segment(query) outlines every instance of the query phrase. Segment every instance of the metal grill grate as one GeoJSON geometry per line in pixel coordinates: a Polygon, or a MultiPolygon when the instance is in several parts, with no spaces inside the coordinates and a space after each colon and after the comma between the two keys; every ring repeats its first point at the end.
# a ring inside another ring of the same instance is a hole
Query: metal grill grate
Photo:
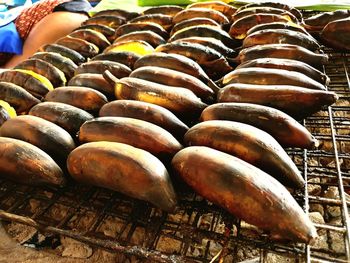
{"type": "Polygon", "coordinates": [[[324,69],[331,79],[329,90],[337,92],[340,98],[336,104],[305,120],[304,124],[323,144],[318,150],[306,151],[295,149],[288,149],[288,153],[303,172],[308,184],[304,191],[292,193],[308,213],[309,206],[317,204],[341,210],[341,220],[336,222],[326,219],[326,223],[316,224],[317,229],[327,237],[326,242],[319,242],[311,246],[300,244],[280,244],[271,242],[263,233],[231,216],[221,209],[197,196],[188,190],[183,192],[176,214],[167,214],[141,201],[134,200],[117,193],[98,188],[79,185],[72,183],[64,189],[45,189],[19,185],[6,181],[0,181],[0,218],[33,226],[43,232],[68,236],[91,245],[138,258],[142,261],[161,262],[213,262],[221,257],[230,262],[237,262],[245,259],[244,251],[250,250],[250,258],[262,262],[270,262],[271,254],[299,262],[310,262],[314,260],[324,260],[332,262],[350,262],[350,226],[348,210],[350,200],[346,200],[346,192],[350,193],[350,76],[350,54],[336,53],[326,50],[330,57],[330,62],[324,69]],[[338,187],[339,197],[333,198],[309,194],[311,187],[317,187],[323,190],[330,186],[338,187]],[[334,248],[328,241],[337,238],[343,243],[334,248]]]}

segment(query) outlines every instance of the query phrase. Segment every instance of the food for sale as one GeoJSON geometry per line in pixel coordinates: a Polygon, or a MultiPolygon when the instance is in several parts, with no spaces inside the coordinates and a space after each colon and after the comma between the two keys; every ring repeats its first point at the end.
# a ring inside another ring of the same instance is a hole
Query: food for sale
{"type": "Polygon", "coordinates": [[[273,22],[269,23],[265,23],[259,24],[255,26],[248,30],[247,35],[249,35],[253,33],[261,30],[270,29],[283,29],[290,30],[302,33],[309,36],[309,33],[301,26],[297,24],[291,22],[287,23],[279,22],[273,22]]]}
{"type": "Polygon", "coordinates": [[[236,21],[240,19],[249,15],[258,14],[275,14],[280,15],[295,23],[298,23],[298,20],[293,14],[286,10],[277,8],[269,7],[250,7],[252,8],[247,8],[239,11],[232,15],[232,21],[236,21]]]}
{"type": "Polygon", "coordinates": [[[246,16],[233,22],[231,26],[229,31],[229,35],[233,38],[238,39],[243,39],[247,36],[247,32],[256,25],[264,23],[279,22],[287,23],[291,21],[287,18],[285,17],[280,15],[274,14],[266,14],[263,13],[259,14],[254,14],[246,16]]]}
{"type": "Polygon", "coordinates": [[[185,20],[182,21],[174,25],[170,33],[171,37],[173,35],[177,32],[183,29],[190,27],[203,25],[210,26],[214,27],[221,28],[220,24],[219,24],[215,21],[209,18],[199,17],[197,18],[193,18],[185,20]]]}
{"type": "Polygon", "coordinates": [[[79,134],[79,141],[82,143],[97,141],[109,141],[123,143],[145,150],[162,160],[170,160],[177,152],[184,147],[166,130],[156,125],[149,122],[137,119],[125,117],[112,117],[101,117],[87,121],[80,127],[79,134]]]}
{"type": "Polygon", "coordinates": [[[114,190],[135,198],[147,201],[166,211],[172,211],[176,205],[176,196],[170,178],[166,169],[162,163],[155,157],[151,154],[145,151],[126,144],[111,142],[94,142],[87,143],[76,148],[69,156],[67,162],[68,171],[73,178],[79,182],[98,186],[114,190]]]}
{"type": "Polygon", "coordinates": [[[172,41],[173,42],[181,42],[194,43],[201,44],[208,47],[213,49],[220,53],[221,55],[226,57],[228,58],[232,58],[236,56],[236,51],[228,47],[222,43],[222,41],[209,37],[185,37],[187,38],[182,38],[178,40],[172,41]]]}
{"type": "Polygon", "coordinates": [[[168,40],[171,42],[175,40],[176,40],[189,37],[210,37],[219,40],[229,48],[234,48],[239,46],[240,42],[236,40],[231,38],[226,31],[223,30],[218,27],[216,27],[205,25],[196,25],[198,26],[193,26],[182,29],[173,34],[171,38],[168,40]]]}
{"type": "Polygon", "coordinates": [[[45,97],[45,101],[60,102],[68,104],[82,109],[87,111],[96,112],[108,101],[105,95],[98,91],[94,89],[85,87],[76,87],[68,86],[66,87],[60,87],[53,90],[48,93],[45,97]]]}
{"type": "Polygon", "coordinates": [[[329,84],[329,78],[327,75],[311,66],[310,65],[300,61],[290,59],[276,58],[259,58],[248,61],[244,62],[236,67],[236,69],[245,68],[251,68],[255,67],[260,68],[269,68],[282,69],[286,70],[299,72],[303,74],[324,85],[329,84]]]}
{"type": "Polygon", "coordinates": [[[201,121],[216,120],[224,120],[245,123],[256,127],[268,133],[273,137],[284,147],[296,147],[306,149],[313,149],[319,146],[319,142],[305,127],[288,115],[281,111],[273,108],[256,104],[246,103],[235,103],[219,103],[208,106],[201,114],[201,121]]]}
{"type": "Polygon", "coordinates": [[[134,63],[134,69],[146,66],[154,66],[166,68],[174,70],[185,73],[191,75],[196,78],[197,78],[206,84],[216,92],[219,88],[216,85],[208,76],[197,62],[183,55],[169,53],[157,52],[142,57],[134,63]]]}
{"type": "Polygon", "coordinates": [[[111,52],[100,54],[92,58],[91,61],[101,61],[105,60],[110,61],[117,62],[125,65],[131,69],[133,68],[135,63],[141,56],[135,53],[131,52],[123,51],[119,51],[121,52],[111,52]]]}
{"type": "Polygon", "coordinates": [[[5,82],[9,82],[17,85],[23,88],[27,91],[34,96],[39,98],[43,96],[51,90],[53,89],[52,84],[44,77],[28,70],[12,69],[14,70],[6,70],[0,73],[0,81],[5,82]]]}
{"type": "Polygon", "coordinates": [[[237,157],[257,167],[276,178],[280,182],[287,186],[295,188],[302,188],[305,182],[300,172],[292,160],[276,140],[269,134],[253,126],[238,122],[222,120],[210,120],[195,125],[188,130],[184,137],[185,144],[189,146],[205,146],[225,152],[237,157]]]}
{"type": "Polygon", "coordinates": [[[151,7],[147,9],[142,12],[143,15],[152,14],[160,14],[172,16],[172,17],[184,9],[183,7],[175,5],[163,5],[161,6],[157,6],[151,7]]]}
{"type": "Polygon", "coordinates": [[[302,119],[322,109],[322,107],[332,105],[339,97],[333,92],[284,85],[259,85],[235,83],[228,85],[219,91],[218,96],[218,102],[238,102],[259,104],[272,107],[280,110],[297,119],[302,119]]]}
{"type": "Polygon", "coordinates": [[[322,39],[326,44],[327,45],[336,49],[343,50],[350,50],[350,15],[348,18],[334,21],[327,24],[324,28],[321,33],[321,37],[322,39]]]}
{"type": "Polygon", "coordinates": [[[292,13],[296,18],[301,21],[302,17],[302,16],[301,12],[297,9],[291,6],[285,4],[274,2],[262,2],[258,3],[251,3],[243,6],[238,9],[237,12],[242,11],[240,10],[251,8],[258,7],[269,7],[287,10],[288,11],[292,13]]]}
{"type": "Polygon", "coordinates": [[[129,76],[132,70],[123,64],[117,62],[109,61],[104,60],[106,61],[104,61],[92,61],[86,62],[82,64],[76,69],[75,74],[76,75],[86,73],[93,73],[102,74],[104,71],[109,70],[112,74],[118,78],[121,78],[129,76]]]}
{"type": "Polygon", "coordinates": [[[230,20],[231,20],[231,16],[235,13],[237,9],[232,6],[225,3],[221,1],[208,1],[204,2],[198,2],[191,4],[186,7],[187,9],[194,8],[205,8],[212,9],[218,11],[222,13],[230,20]]]}
{"type": "Polygon", "coordinates": [[[251,60],[259,58],[277,58],[292,59],[304,62],[316,68],[321,68],[324,63],[325,65],[328,61],[328,56],[325,54],[321,54],[313,52],[305,48],[296,45],[284,44],[268,44],[264,45],[261,45],[243,49],[240,51],[237,57],[237,62],[242,63],[251,60]]]}
{"type": "Polygon", "coordinates": [[[94,24],[100,25],[104,25],[115,29],[126,22],[126,20],[124,17],[120,16],[103,14],[104,15],[100,14],[97,17],[96,15],[86,20],[81,24],[84,25],[96,25],[94,24]]]}
{"type": "Polygon", "coordinates": [[[116,100],[106,104],[100,109],[99,116],[103,117],[108,116],[125,117],[143,120],[157,125],[157,126],[161,127],[169,132],[176,138],[182,141],[184,135],[189,128],[171,112],[165,108],[157,105],[145,102],[140,101],[128,100],[116,100]]]}
{"type": "Polygon", "coordinates": [[[169,30],[173,25],[173,21],[172,16],[168,15],[158,14],[145,14],[147,15],[142,15],[133,19],[130,20],[129,23],[142,22],[152,22],[158,24],[164,28],[165,30],[169,30]]]}
{"type": "Polygon", "coordinates": [[[68,104],[56,102],[43,102],[38,104],[31,108],[28,114],[39,117],[55,124],[66,130],[72,137],[74,140],[80,127],[84,122],[88,120],[93,119],[93,115],[83,110],[68,104]]]}
{"type": "Polygon", "coordinates": [[[159,45],[166,43],[166,42],[163,37],[162,37],[156,33],[152,32],[154,31],[146,30],[148,31],[138,31],[127,33],[116,38],[114,42],[112,43],[121,43],[127,41],[135,41],[139,40],[144,41],[148,43],[154,47],[156,47],[159,45]]]}
{"type": "Polygon", "coordinates": [[[0,133],[2,137],[8,137],[28,142],[38,147],[45,152],[50,155],[52,159],[63,168],[65,165],[68,154],[75,148],[75,144],[70,134],[62,128],[55,124],[39,117],[28,115],[22,115],[10,119],[3,124],[0,129],[0,133]]]}
{"type": "Polygon", "coordinates": [[[101,33],[97,31],[90,29],[78,29],[69,34],[68,36],[75,38],[83,39],[84,40],[94,44],[101,50],[103,50],[112,43],[101,33]]]}
{"type": "Polygon", "coordinates": [[[122,17],[126,20],[129,20],[134,18],[140,15],[140,14],[136,12],[128,11],[120,9],[106,9],[108,10],[103,10],[98,12],[93,15],[94,17],[105,16],[105,15],[110,16],[115,16],[122,17]]]}
{"type": "Polygon", "coordinates": [[[109,84],[105,79],[102,74],[90,73],[82,73],[84,74],[79,74],[75,76],[68,82],[68,86],[73,86],[88,87],[96,90],[99,91],[108,97],[114,97],[114,87],[109,84]]]}
{"type": "Polygon", "coordinates": [[[12,105],[18,113],[25,113],[33,106],[41,102],[22,87],[12,83],[8,82],[4,82],[0,81],[0,99],[5,101],[12,105]]]}
{"type": "Polygon", "coordinates": [[[137,41],[128,41],[120,43],[116,43],[105,49],[104,52],[106,54],[112,52],[132,52],[140,56],[142,56],[150,54],[154,52],[154,48],[151,45],[144,41],[139,40],[137,41]]]}
{"type": "Polygon", "coordinates": [[[338,11],[330,12],[323,12],[310,17],[304,19],[303,22],[303,26],[309,31],[322,31],[322,30],[327,24],[336,20],[344,19],[350,17],[350,10],[336,10],[338,11]]]}
{"type": "Polygon", "coordinates": [[[94,24],[90,24],[88,25],[83,25],[77,28],[76,30],[85,29],[90,29],[101,33],[107,38],[109,42],[113,42],[115,38],[115,29],[112,28],[104,25],[94,24]]]}
{"type": "Polygon", "coordinates": [[[222,13],[213,9],[205,8],[196,8],[192,8],[186,9],[176,14],[173,18],[173,22],[174,24],[182,22],[182,21],[194,18],[202,17],[209,18],[215,21],[221,25],[224,25],[229,23],[229,21],[227,17],[222,13]]]}
{"type": "Polygon", "coordinates": [[[240,68],[233,71],[229,73],[222,78],[222,84],[223,86],[234,83],[250,84],[263,85],[286,85],[297,86],[312,89],[322,90],[326,90],[325,86],[318,82],[301,73],[293,71],[281,69],[269,68],[264,68],[253,67],[249,68],[240,68]]]}
{"type": "Polygon", "coordinates": [[[36,58],[30,58],[32,59],[27,59],[21,62],[14,67],[14,69],[18,69],[27,70],[34,72],[48,79],[53,86],[54,87],[63,86],[65,85],[67,81],[65,76],[63,72],[59,69],[51,64],[43,60],[36,58]]]}
{"type": "Polygon", "coordinates": [[[54,44],[49,44],[42,46],[39,50],[39,51],[50,52],[58,53],[61,55],[70,59],[77,65],[78,65],[86,61],[86,58],[76,51],[70,48],[66,47],[62,45],[54,44]]]}
{"type": "Polygon", "coordinates": [[[181,42],[174,42],[158,46],[155,50],[157,52],[161,52],[181,55],[186,56],[191,59],[197,62],[205,71],[212,79],[217,79],[221,77],[228,72],[232,71],[232,67],[228,63],[225,57],[224,57],[218,52],[213,49],[200,44],[181,42]]]}
{"type": "Polygon", "coordinates": [[[276,180],[259,169],[239,159],[222,152],[206,147],[188,147],[176,154],[172,161],[172,167],[183,179],[187,183],[199,194],[210,201],[224,208],[237,217],[266,231],[275,239],[289,240],[308,243],[312,241],[318,236],[315,228],[310,220],[288,191],[276,180]]]}
{"type": "Polygon", "coordinates": [[[63,72],[65,76],[68,80],[73,77],[75,69],[78,67],[72,60],[66,57],[65,57],[58,53],[54,52],[37,52],[31,57],[43,60],[51,64],[63,72]]]}
{"type": "Polygon", "coordinates": [[[314,51],[320,48],[320,46],[316,40],[312,36],[302,33],[286,29],[264,29],[266,30],[261,30],[253,33],[249,35],[244,39],[242,47],[245,48],[258,45],[273,44],[288,44],[297,45],[313,51],[314,51]]]}
{"type": "Polygon", "coordinates": [[[94,44],[85,40],[68,36],[66,36],[59,39],[55,42],[56,44],[64,46],[76,51],[86,58],[90,58],[98,54],[99,52],[99,47],[94,44]]]}
{"type": "Polygon", "coordinates": [[[49,155],[37,147],[29,143],[19,140],[11,138],[0,137],[0,172],[1,176],[13,181],[30,185],[46,185],[46,184],[59,186],[63,186],[66,180],[61,169],[49,155]]]}
{"type": "Polygon", "coordinates": [[[170,86],[179,87],[187,89],[192,91],[197,96],[205,101],[213,101],[215,96],[214,91],[198,79],[188,74],[174,70],[160,67],[152,66],[144,66],[133,71],[130,75],[130,77],[142,79],[162,84],[170,86]]]}
{"type": "Polygon", "coordinates": [[[162,37],[162,38],[167,39],[169,35],[168,33],[163,27],[156,23],[150,22],[136,22],[134,23],[128,23],[121,26],[117,28],[115,33],[115,37],[117,37],[130,33],[137,31],[151,31],[157,34],[162,37]]]}
{"type": "Polygon", "coordinates": [[[184,118],[191,118],[199,116],[201,112],[207,105],[200,100],[192,91],[184,88],[176,88],[165,85],[152,82],[141,79],[128,77],[119,80],[117,79],[107,71],[105,74],[110,82],[114,83],[115,87],[115,95],[117,99],[136,100],[152,103],[166,108],[171,111],[176,115],[181,116],[184,118]]]}

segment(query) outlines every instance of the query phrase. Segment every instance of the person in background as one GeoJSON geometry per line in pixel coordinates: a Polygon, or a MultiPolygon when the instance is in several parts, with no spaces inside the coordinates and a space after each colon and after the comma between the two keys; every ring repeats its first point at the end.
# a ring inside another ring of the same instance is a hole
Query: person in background
{"type": "Polygon", "coordinates": [[[29,7],[22,10],[14,22],[16,30],[23,43],[22,54],[17,54],[4,52],[0,53],[0,68],[12,68],[20,62],[26,59],[36,52],[43,45],[54,42],[60,38],[68,34],[81,25],[82,22],[89,18],[88,12],[91,7],[90,3],[86,0],[42,0],[37,2],[29,7]]]}

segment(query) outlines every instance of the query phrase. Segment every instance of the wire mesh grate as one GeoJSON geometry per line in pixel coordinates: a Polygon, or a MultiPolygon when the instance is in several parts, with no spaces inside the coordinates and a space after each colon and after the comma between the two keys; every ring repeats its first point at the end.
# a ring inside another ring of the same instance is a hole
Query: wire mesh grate
{"type": "Polygon", "coordinates": [[[161,262],[212,262],[221,258],[228,262],[239,262],[251,257],[260,262],[270,262],[271,254],[297,262],[310,262],[320,260],[332,262],[346,262],[350,260],[349,244],[350,238],[348,209],[350,202],[346,194],[350,192],[350,101],[350,54],[336,53],[326,49],[330,57],[330,63],[323,68],[331,80],[328,89],[337,92],[339,99],[336,104],[315,114],[305,120],[304,125],[323,143],[319,149],[311,151],[303,151],[299,149],[288,149],[287,151],[303,173],[308,183],[304,191],[298,191],[293,194],[298,202],[308,212],[310,207],[318,205],[326,209],[330,208],[341,215],[339,220],[334,220],[326,215],[324,221],[315,224],[323,239],[310,246],[299,244],[283,244],[271,242],[265,234],[255,228],[233,217],[220,208],[204,200],[186,188],[181,195],[179,206],[174,214],[165,213],[141,201],[137,201],[112,191],[72,183],[64,189],[41,188],[19,185],[6,181],[0,181],[0,218],[9,221],[17,222],[36,227],[39,231],[51,234],[68,236],[94,246],[130,256],[136,256],[140,261],[161,262]],[[321,196],[316,193],[331,188],[339,189],[337,197],[321,196]],[[335,247],[331,241],[336,239],[339,241],[335,247]]]}

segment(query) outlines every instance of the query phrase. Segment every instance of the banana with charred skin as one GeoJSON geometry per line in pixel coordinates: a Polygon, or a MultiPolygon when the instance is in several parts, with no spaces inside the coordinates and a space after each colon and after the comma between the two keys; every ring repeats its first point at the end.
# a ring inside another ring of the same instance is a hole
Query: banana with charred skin
{"type": "Polygon", "coordinates": [[[205,146],[222,151],[237,157],[259,168],[274,177],[283,184],[289,187],[298,188],[302,188],[305,182],[300,172],[292,160],[276,140],[270,135],[262,130],[250,125],[234,121],[218,120],[210,120],[195,125],[188,130],[184,137],[185,144],[189,146],[205,146]]]}
{"type": "Polygon", "coordinates": [[[137,31],[151,31],[157,34],[162,37],[162,38],[167,39],[169,36],[168,32],[160,25],[156,23],[150,22],[136,22],[134,23],[128,23],[121,26],[116,29],[115,33],[115,37],[117,37],[130,33],[137,31]]]}
{"type": "Polygon", "coordinates": [[[202,25],[210,26],[214,27],[221,28],[220,24],[219,24],[215,21],[209,18],[199,17],[197,18],[193,18],[185,20],[182,21],[174,25],[170,33],[170,36],[174,35],[176,32],[184,29],[190,27],[202,25]]]}
{"type": "Polygon", "coordinates": [[[275,58],[259,58],[244,62],[238,65],[235,69],[256,67],[259,68],[267,68],[282,69],[286,70],[299,72],[303,74],[324,85],[328,85],[330,80],[328,76],[322,72],[307,64],[303,62],[291,59],[275,58]]]}
{"type": "Polygon", "coordinates": [[[104,60],[116,62],[123,64],[131,69],[133,69],[136,61],[141,58],[141,56],[135,53],[126,51],[121,51],[117,52],[111,52],[100,54],[92,58],[91,61],[102,61],[104,60]]]}
{"type": "Polygon", "coordinates": [[[256,127],[268,133],[273,137],[284,147],[297,147],[307,149],[313,149],[318,147],[319,143],[318,141],[305,127],[288,115],[281,111],[270,107],[249,103],[236,103],[233,102],[229,103],[219,103],[208,106],[201,114],[201,121],[216,120],[225,120],[245,123],[256,127]]]}
{"type": "Polygon", "coordinates": [[[79,53],[83,56],[87,58],[90,58],[96,55],[100,52],[99,47],[94,44],[85,40],[82,39],[69,36],[65,36],[57,40],[55,43],[69,48],[79,53]]]}
{"type": "Polygon", "coordinates": [[[145,150],[156,156],[158,158],[162,160],[170,160],[177,152],[184,147],[166,130],[156,125],[149,122],[137,119],[125,117],[100,117],[95,119],[89,120],[80,127],[79,134],[79,141],[82,143],[97,141],[109,141],[123,143],[145,150]]]}
{"type": "Polygon", "coordinates": [[[41,102],[22,87],[12,83],[8,82],[4,82],[0,81],[0,99],[5,101],[7,102],[15,108],[16,112],[21,113],[26,113],[33,106],[41,102]]]}
{"type": "Polygon", "coordinates": [[[89,120],[95,118],[91,114],[81,109],[65,103],[55,102],[43,102],[38,104],[31,108],[28,114],[34,116],[39,117],[55,124],[59,126],[65,130],[71,135],[73,139],[75,139],[78,131],[83,123],[89,120]]]}
{"type": "Polygon", "coordinates": [[[62,71],[64,74],[67,80],[71,79],[74,75],[75,70],[78,66],[70,59],[61,55],[61,54],[54,52],[37,52],[31,57],[43,60],[51,64],[62,71]]]}
{"type": "Polygon", "coordinates": [[[39,51],[42,52],[50,52],[57,53],[63,56],[64,57],[71,59],[76,65],[80,65],[82,63],[86,61],[86,58],[82,55],[76,51],[72,49],[62,45],[54,44],[48,44],[41,47],[40,47],[39,51]]]}
{"type": "Polygon", "coordinates": [[[82,73],[84,74],[79,74],[75,76],[68,82],[68,86],[73,86],[88,87],[96,90],[102,93],[108,97],[110,98],[114,98],[114,87],[109,84],[105,79],[102,74],[90,73],[82,73]]]}
{"type": "Polygon", "coordinates": [[[232,6],[221,1],[207,1],[205,2],[199,2],[191,4],[186,7],[187,9],[194,8],[206,8],[215,10],[220,12],[223,14],[231,21],[231,18],[233,14],[238,10],[232,6]]]}
{"type": "Polygon", "coordinates": [[[1,176],[19,183],[31,185],[47,185],[62,186],[65,184],[66,180],[61,169],[49,155],[37,147],[29,143],[12,138],[0,137],[0,172],[1,176]]]}
{"type": "Polygon", "coordinates": [[[243,68],[236,69],[223,77],[221,82],[223,86],[234,83],[250,84],[261,85],[286,85],[297,86],[311,89],[322,90],[326,90],[326,87],[320,83],[301,73],[294,71],[272,68],[262,68],[254,67],[250,68],[249,67],[243,68]]]}
{"type": "Polygon", "coordinates": [[[192,76],[185,73],[170,69],[160,67],[150,66],[146,66],[137,69],[133,71],[130,75],[130,77],[142,79],[162,84],[170,86],[179,87],[185,88],[192,91],[198,97],[205,101],[213,101],[215,94],[212,89],[196,78],[192,76]]]}
{"type": "Polygon", "coordinates": [[[185,134],[189,128],[171,112],[165,108],[157,105],[145,102],[132,100],[116,100],[106,104],[100,109],[99,116],[102,117],[108,116],[125,117],[143,120],[154,124],[166,130],[172,134],[180,141],[182,141],[185,134]]]}
{"type": "Polygon", "coordinates": [[[10,119],[3,124],[0,129],[0,133],[2,137],[8,137],[25,141],[30,143],[38,147],[44,151],[53,158],[58,165],[64,169],[66,165],[66,160],[69,153],[75,148],[75,144],[70,134],[62,128],[55,124],[39,117],[28,115],[22,115],[10,119]]]}
{"type": "Polygon", "coordinates": [[[155,157],[151,154],[143,150],[125,144],[113,142],[93,142],[84,144],[78,147],[69,155],[67,163],[69,174],[76,180],[86,184],[90,184],[106,188],[123,193],[131,197],[147,201],[166,211],[171,211],[176,207],[177,200],[168,172],[162,163],[155,157]]]}
{"type": "Polygon", "coordinates": [[[146,30],[148,31],[136,31],[125,34],[118,37],[117,37],[113,43],[113,44],[117,43],[121,43],[127,41],[137,41],[139,40],[144,41],[148,43],[154,47],[156,47],[159,45],[166,43],[166,41],[161,36],[156,33],[152,32],[154,31],[146,30]]]}
{"type": "Polygon", "coordinates": [[[227,17],[220,12],[213,9],[207,8],[196,8],[192,8],[186,9],[176,14],[173,18],[173,23],[176,24],[188,19],[202,17],[209,18],[215,21],[221,25],[229,24],[229,21],[227,17]]]}
{"type": "Polygon", "coordinates": [[[252,224],[268,232],[274,239],[285,240],[308,243],[313,241],[317,236],[317,231],[310,220],[289,192],[276,180],[259,169],[239,159],[222,152],[206,147],[188,147],[176,154],[172,161],[172,166],[175,172],[200,195],[212,202],[224,208],[232,214],[250,224],[252,224]]]}
{"type": "Polygon", "coordinates": [[[327,45],[340,50],[345,50],[349,51],[350,49],[350,15],[348,18],[334,21],[327,24],[324,28],[321,33],[321,38],[326,44],[327,45]]]}
{"type": "Polygon", "coordinates": [[[50,81],[54,88],[55,87],[63,86],[65,85],[67,81],[65,76],[63,72],[59,69],[51,64],[43,60],[36,58],[30,58],[32,59],[27,59],[21,62],[14,67],[14,69],[18,69],[29,70],[34,72],[45,77],[50,81]]]}
{"type": "Polygon", "coordinates": [[[245,48],[253,46],[269,44],[288,44],[297,45],[308,49],[313,51],[317,50],[321,47],[316,40],[312,36],[302,33],[286,29],[265,29],[253,33],[249,35],[244,39],[242,47],[245,48]]]}
{"type": "Polygon", "coordinates": [[[147,9],[142,12],[142,15],[155,14],[159,14],[168,15],[173,17],[179,12],[183,10],[184,10],[184,8],[180,6],[174,5],[164,5],[160,6],[157,6],[151,7],[147,9]]]}
{"type": "Polygon", "coordinates": [[[107,97],[100,92],[94,89],[85,87],[71,86],[64,87],[60,87],[47,93],[45,97],[45,101],[60,102],[68,104],[82,109],[86,111],[95,113],[98,112],[101,107],[108,102],[107,97]]]}
{"type": "Polygon", "coordinates": [[[114,29],[118,28],[119,26],[126,23],[126,19],[124,17],[113,15],[109,15],[105,14],[103,15],[101,14],[97,16],[94,16],[86,20],[82,23],[83,27],[85,25],[96,25],[94,24],[100,25],[104,25],[110,27],[114,29]]]}
{"type": "Polygon", "coordinates": [[[123,64],[117,62],[109,61],[98,61],[94,60],[82,64],[76,69],[75,74],[76,75],[86,73],[91,73],[102,74],[104,71],[109,70],[112,74],[118,78],[121,78],[129,76],[131,72],[132,72],[130,68],[129,68],[123,64]]]}
{"type": "Polygon", "coordinates": [[[228,85],[219,91],[218,96],[218,102],[234,102],[251,103],[268,106],[278,109],[299,120],[304,118],[322,109],[322,107],[332,105],[338,98],[337,93],[320,90],[316,90],[293,86],[279,85],[259,85],[235,83],[228,85]]]}
{"type": "Polygon", "coordinates": [[[243,49],[240,51],[236,59],[237,63],[242,63],[251,60],[259,58],[275,58],[292,59],[304,62],[316,68],[321,68],[324,63],[325,65],[328,61],[328,56],[325,54],[321,54],[313,52],[305,48],[296,45],[284,44],[267,44],[265,45],[261,45],[243,49]]]}
{"type": "Polygon", "coordinates": [[[94,44],[101,50],[103,50],[110,45],[111,45],[110,41],[101,33],[97,31],[90,29],[77,29],[79,30],[75,30],[67,36],[69,36],[75,38],[83,39],[84,40],[94,44]]]}
{"type": "Polygon", "coordinates": [[[173,21],[172,16],[168,15],[158,14],[146,14],[135,18],[129,21],[129,23],[148,22],[152,22],[158,24],[164,28],[166,30],[170,30],[170,29],[173,25],[173,21]]]}
{"type": "Polygon", "coordinates": [[[133,78],[129,77],[118,80],[112,75],[107,70],[104,74],[110,83],[114,84],[115,88],[115,95],[117,99],[137,100],[152,103],[166,108],[178,116],[188,119],[195,118],[199,116],[201,112],[207,105],[200,100],[193,92],[187,89],[178,87],[174,88],[169,86],[148,81],[141,79],[133,78]]]}

